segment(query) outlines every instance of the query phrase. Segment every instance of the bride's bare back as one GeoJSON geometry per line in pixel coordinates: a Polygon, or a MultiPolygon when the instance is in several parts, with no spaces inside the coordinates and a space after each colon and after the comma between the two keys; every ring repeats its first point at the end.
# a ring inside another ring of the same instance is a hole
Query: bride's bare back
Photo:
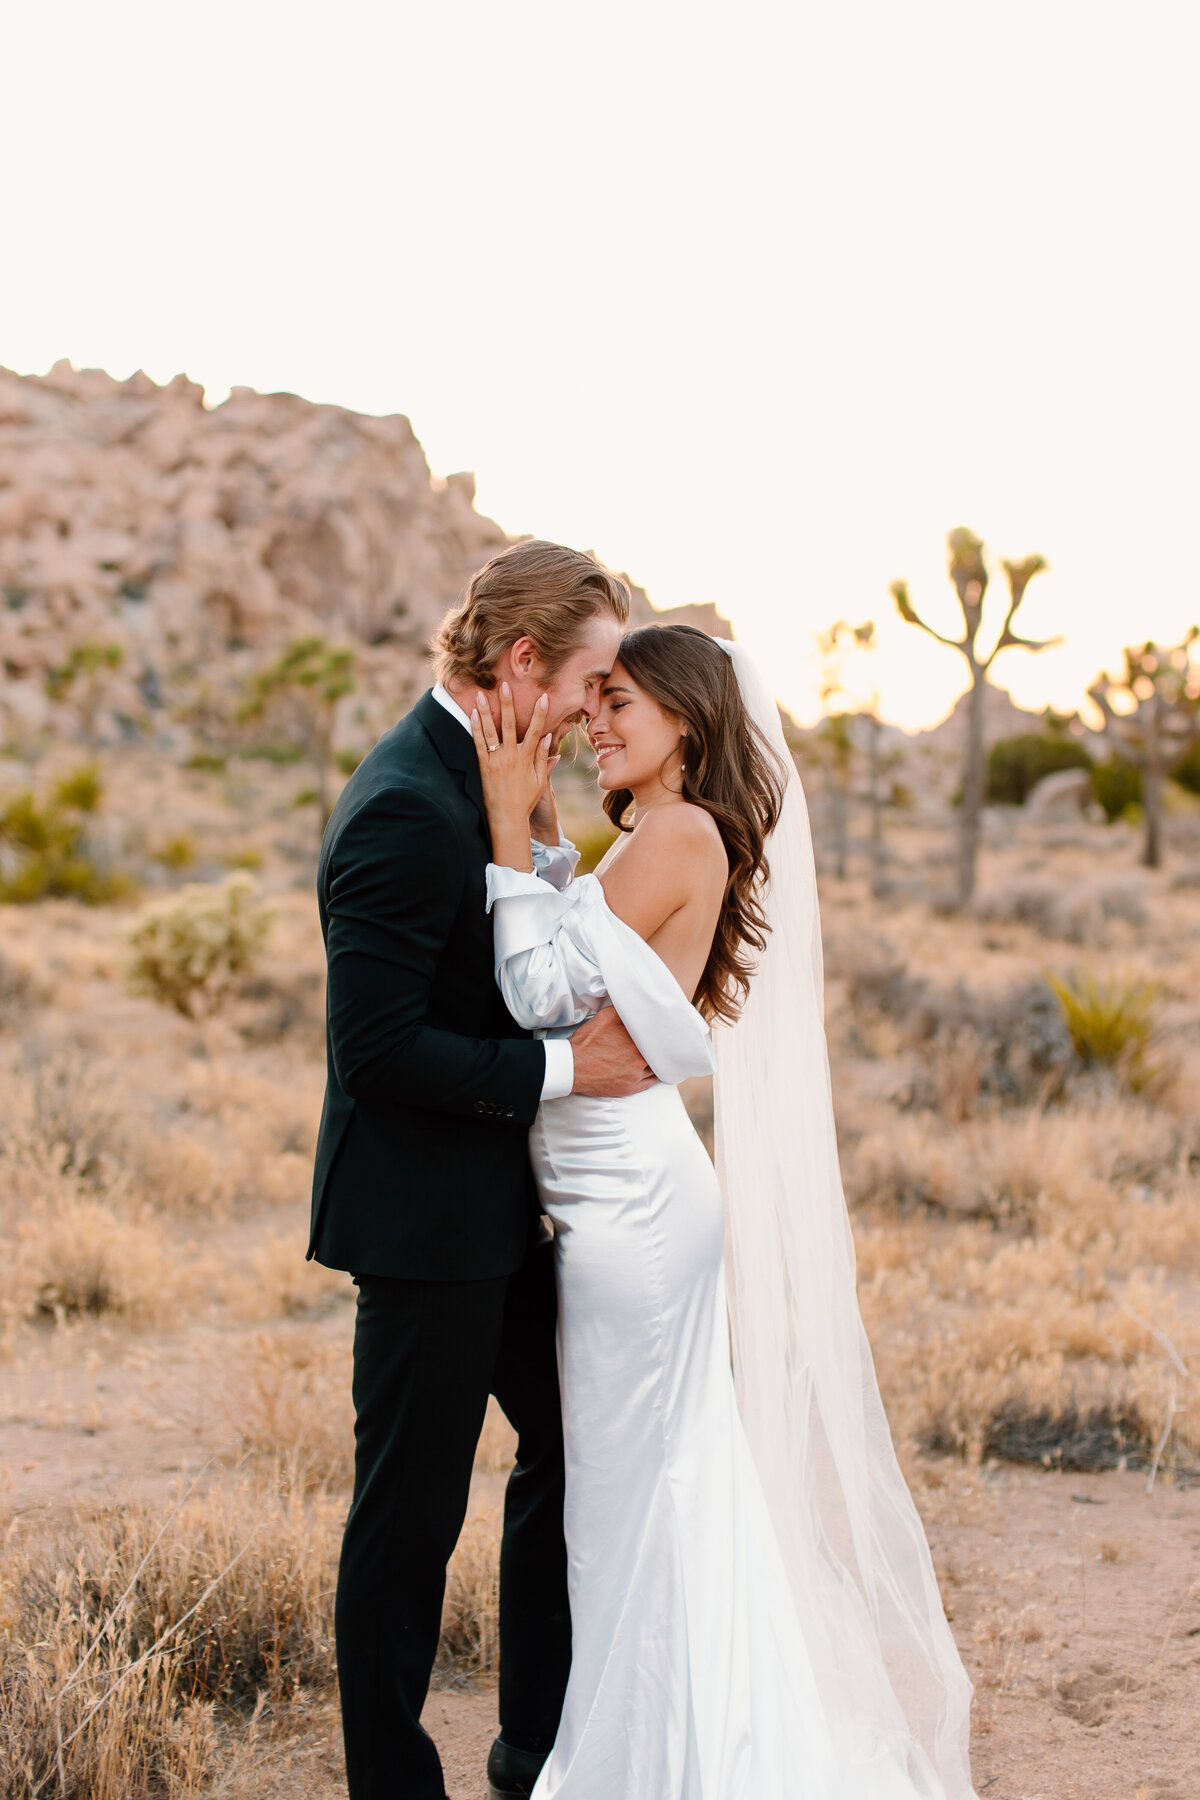
{"type": "Polygon", "coordinates": [[[728,880],[728,858],[715,820],[702,808],[681,799],[655,804],[612,846],[597,869],[609,908],[651,946],[690,998],[696,994],[711,951],[728,880]]]}

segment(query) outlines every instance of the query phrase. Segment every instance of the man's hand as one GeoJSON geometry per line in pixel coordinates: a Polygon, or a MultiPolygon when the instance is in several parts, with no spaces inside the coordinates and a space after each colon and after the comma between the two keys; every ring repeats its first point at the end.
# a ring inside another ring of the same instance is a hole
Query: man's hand
{"type": "Polygon", "coordinates": [[[626,1097],[654,1086],[657,1078],[646,1063],[614,1009],[608,1005],[573,1034],[571,1041],[575,1072],[573,1093],[597,1097],[626,1097]]]}

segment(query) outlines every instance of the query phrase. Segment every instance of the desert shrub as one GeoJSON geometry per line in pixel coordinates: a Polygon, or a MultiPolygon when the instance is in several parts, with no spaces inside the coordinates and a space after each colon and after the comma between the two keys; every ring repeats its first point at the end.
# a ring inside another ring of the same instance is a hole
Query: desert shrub
{"type": "Polygon", "coordinates": [[[165,840],[151,852],[151,859],[166,869],[173,871],[181,871],[194,867],[197,859],[194,842],[188,833],[182,832],[173,835],[165,840]]]}
{"type": "Polygon", "coordinates": [[[92,813],[98,809],[103,798],[104,790],[99,768],[94,762],[84,765],[58,780],[53,789],[53,803],[56,807],[74,810],[83,813],[92,813]]]}
{"type": "Polygon", "coordinates": [[[1144,880],[1136,874],[1074,883],[1065,886],[1047,877],[1018,877],[985,890],[973,903],[976,917],[987,922],[1028,925],[1042,936],[1071,943],[1102,945],[1108,941],[1111,923],[1119,921],[1137,929],[1148,922],[1144,880]]]}
{"type": "Polygon", "coordinates": [[[1200,743],[1193,745],[1181,763],[1175,767],[1172,777],[1173,781],[1188,792],[1200,796],[1200,743]]]}
{"type": "Polygon", "coordinates": [[[1138,767],[1115,754],[1093,765],[1093,786],[1096,798],[1110,824],[1141,803],[1141,775],[1138,767]]]}
{"type": "Polygon", "coordinates": [[[350,748],[343,748],[335,753],[334,761],[339,772],[347,777],[353,774],[360,765],[365,753],[359,750],[350,748]]]}
{"type": "Polygon", "coordinates": [[[1023,805],[1032,789],[1047,775],[1069,768],[1091,768],[1093,760],[1085,746],[1063,733],[1034,732],[999,740],[992,745],[988,755],[986,797],[990,804],[1023,805]]]}
{"type": "Polygon", "coordinates": [[[980,1097],[1005,1106],[1060,1098],[1081,1066],[1055,997],[1045,980],[1032,979],[1001,995],[975,994],[964,981],[943,989],[925,977],[911,976],[901,958],[883,952],[866,956],[847,978],[847,996],[853,1013],[876,1013],[894,1022],[917,1051],[917,1066],[906,1103],[960,1119],[967,1117],[980,1097]]]}
{"type": "Polygon", "coordinates": [[[106,1163],[116,1154],[120,1132],[115,1094],[107,1077],[98,1066],[70,1045],[49,1049],[35,1039],[26,1044],[23,1061],[28,1081],[29,1133],[62,1170],[92,1181],[102,1177],[106,1163]]]}
{"type": "Polygon", "coordinates": [[[168,1251],[158,1223],[128,1208],[120,1191],[90,1193],[75,1174],[63,1169],[59,1155],[45,1146],[8,1137],[0,1145],[0,1314],[9,1329],[28,1319],[110,1315],[142,1327],[170,1318],[178,1303],[182,1270],[168,1251]]]}
{"type": "Polygon", "coordinates": [[[261,1333],[237,1349],[236,1362],[221,1385],[227,1397],[227,1423],[241,1451],[265,1458],[276,1468],[286,1485],[307,1492],[325,1488],[346,1489],[353,1480],[353,1418],[350,1401],[350,1346],[312,1341],[311,1336],[288,1332],[280,1335],[261,1333]]]}
{"type": "Polygon", "coordinates": [[[236,846],[226,852],[223,859],[229,868],[238,868],[257,873],[262,867],[264,859],[262,851],[258,847],[251,845],[236,846]]]}
{"type": "Polygon", "coordinates": [[[238,872],[218,884],[185,886],[172,900],[147,909],[129,936],[134,953],[128,973],[132,990],[149,996],[191,1019],[217,1012],[239,977],[253,968],[269,933],[272,914],[260,905],[250,876],[238,872]]]}
{"type": "Polygon", "coordinates": [[[1153,1453],[1155,1431],[1134,1408],[1095,1406],[1082,1413],[1072,1405],[1059,1412],[1045,1406],[1031,1408],[1012,1398],[999,1407],[986,1423],[981,1449],[984,1458],[1083,1472],[1119,1468],[1144,1469],[1153,1453]]]}
{"type": "Polygon", "coordinates": [[[49,897],[69,897],[96,904],[118,898],[130,891],[128,877],[100,870],[87,854],[84,839],[85,820],[98,806],[103,793],[97,772],[90,765],[59,781],[49,799],[40,802],[32,792],[19,793],[0,810],[0,902],[27,904],[49,897]]]}
{"type": "Polygon", "coordinates": [[[1086,1065],[1112,1068],[1134,1090],[1145,1087],[1155,1072],[1146,1058],[1155,1033],[1155,1012],[1161,992],[1157,985],[1139,978],[1114,976],[1104,981],[1087,970],[1066,977],[1048,976],[1047,981],[1058,1000],[1066,1027],[1079,1057],[1086,1065]]]}

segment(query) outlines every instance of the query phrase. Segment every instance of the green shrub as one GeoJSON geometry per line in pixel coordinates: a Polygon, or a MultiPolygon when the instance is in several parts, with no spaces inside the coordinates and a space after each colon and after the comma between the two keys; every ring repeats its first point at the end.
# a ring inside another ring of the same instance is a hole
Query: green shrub
{"type": "Polygon", "coordinates": [[[1141,773],[1135,765],[1116,755],[1112,755],[1104,761],[1093,764],[1093,786],[1097,800],[1105,813],[1108,823],[1113,823],[1131,808],[1141,804],[1141,773]]]}
{"type": "Polygon", "coordinates": [[[1078,1055],[1086,1065],[1110,1067],[1134,1090],[1145,1087],[1158,1072],[1146,1060],[1155,1031],[1155,1012],[1160,992],[1157,985],[1139,978],[1112,977],[1105,981],[1086,971],[1062,978],[1049,974],[1045,978],[1058,1000],[1068,1032],[1078,1055]]]}
{"type": "Polygon", "coordinates": [[[99,807],[103,798],[104,790],[99,768],[93,763],[84,765],[58,781],[53,789],[53,803],[56,807],[88,814],[95,812],[99,807]]]}
{"type": "Polygon", "coordinates": [[[171,899],[146,910],[129,936],[134,953],[128,972],[130,987],[193,1020],[217,1012],[238,978],[252,969],[266,941],[273,915],[260,904],[253,880],[239,871],[218,884],[191,884],[171,899]]]}
{"type": "Polygon", "coordinates": [[[242,869],[252,871],[261,870],[264,860],[262,851],[254,845],[245,845],[226,852],[223,859],[230,869],[242,869]]]}
{"type": "Polygon", "coordinates": [[[1173,780],[1191,794],[1200,795],[1200,743],[1196,743],[1191,749],[1180,764],[1174,769],[1173,780]]]}
{"type": "Polygon", "coordinates": [[[304,752],[301,747],[288,743],[267,743],[249,747],[240,753],[246,759],[266,761],[278,765],[291,765],[304,760],[304,752]]]}
{"type": "Polygon", "coordinates": [[[18,793],[0,812],[0,846],[8,846],[11,866],[0,877],[0,902],[26,904],[50,897],[70,897],[94,904],[116,899],[129,892],[131,884],[126,876],[99,870],[83,849],[84,818],[98,808],[104,791],[97,770],[89,765],[58,781],[49,800],[41,801],[31,792],[18,793]]]}
{"type": "Polygon", "coordinates": [[[1085,746],[1065,734],[1052,732],[1033,732],[999,740],[990,749],[988,760],[986,798],[989,804],[1023,805],[1032,789],[1047,775],[1071,768],[1092,768],[1093,760],[1085,746]]]}
{"type": "Polygon", "coordinates": [[[197,859],[193,841],[188,833],[182,832],[169,837],[151,853],[152,860],[169,870],[180,871],[193,867],[197,859]]]}
{"type": "Polygon", "coordinates": [[[215,773],[223,773],[227,765],[227,759],[226,755],[210,752],[197,752],[188,758],[184,765],[187,770],[215,773]]]}
{"type": "Polygon", "coordinates": [[[353,774],[362,762],[364,753],[356,749],[346,749],[337,751],[334,759],[339,772],[348,777],[353,774]]]}

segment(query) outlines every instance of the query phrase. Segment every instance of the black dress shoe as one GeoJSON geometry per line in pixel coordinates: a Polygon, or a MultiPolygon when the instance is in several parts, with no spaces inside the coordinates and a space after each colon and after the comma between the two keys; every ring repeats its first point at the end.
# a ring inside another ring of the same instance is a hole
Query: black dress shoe
{"type": "Polygon", "coordinates": [[[492,1744],[487,1763],[488,1800],[525,1800],[532,1792],[548,1753],[531,1752],[508,1745],[500,1736],[492,1744]]]}

